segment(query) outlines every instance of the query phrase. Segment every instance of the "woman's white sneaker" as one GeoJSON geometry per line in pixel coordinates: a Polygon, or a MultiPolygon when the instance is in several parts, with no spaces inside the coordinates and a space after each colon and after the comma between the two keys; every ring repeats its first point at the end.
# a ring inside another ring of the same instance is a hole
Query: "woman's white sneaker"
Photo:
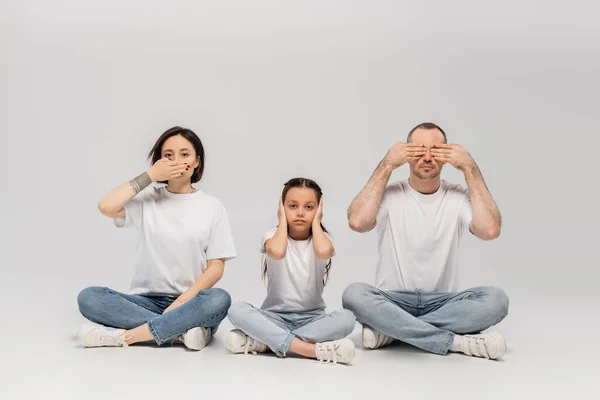
{"type": "Polygon", "coordinates": [[[210,342],[212,337],[210,328],[200,327],[196,327],[189,330],[185,333],[180,336],[180,339],[188,349],[197,351],[201,350],[210,342]]]}
{"type": "Polygon", "coordinates": [[[238,329],[234,329],[229,332],[226,337],[226,346],[228,350],[235,354],[242,354],[240,353],[248,354],[249,351],[253,354],[266,352],[267,348],[266,344],[259,341],[250,337],[238,329]]]}
{"type": "Polygon", "coordinates": [[[81,343],[86,347],[127,347],[125,335],[126,330],[106,327],[101,325],[85,324],[78,329],[77,335],[79,343],[81,343]]]}

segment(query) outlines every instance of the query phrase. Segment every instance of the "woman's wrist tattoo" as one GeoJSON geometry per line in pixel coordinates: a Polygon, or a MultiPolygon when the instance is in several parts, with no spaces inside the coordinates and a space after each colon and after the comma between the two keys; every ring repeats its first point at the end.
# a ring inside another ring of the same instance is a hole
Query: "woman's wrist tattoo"
{"type": "Polygon", "coordinates": [[[147,172],[145,172],[130,181],[130,185],[136,194],[139,193],[152,183],[152,182],[147,172]]]}

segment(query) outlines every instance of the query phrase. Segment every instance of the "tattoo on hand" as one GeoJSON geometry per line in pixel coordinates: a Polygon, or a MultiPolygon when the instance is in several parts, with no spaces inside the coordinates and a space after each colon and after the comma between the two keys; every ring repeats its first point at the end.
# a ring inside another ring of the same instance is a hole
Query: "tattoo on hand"
{"type": "Polygon", "coordinates": [[[144,172],[129,182],[132,188],[137,195],[139,193],[151,184],[151,180],[147,172],[144,172]]]}

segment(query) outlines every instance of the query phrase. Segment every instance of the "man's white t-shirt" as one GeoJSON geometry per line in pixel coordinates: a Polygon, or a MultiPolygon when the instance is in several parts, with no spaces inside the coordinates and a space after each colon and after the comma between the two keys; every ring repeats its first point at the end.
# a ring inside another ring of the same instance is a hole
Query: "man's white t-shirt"
{"type": "Polygon", "coordinates": [[[433,194],[422,194],[414,190],[407,179],[387,185],[377,217],[376,229],[378,236],[378,251],[379,257],[376,272],[376,287],[383,290],[398,291],[452,292],[458,291],[458,250],[461,238],[468,231],[472,216],[471,204],[467,190],[459,185],[448,184],[445,180],[441,180],[439,189],[433,194]]]}
{"type": "Polygon", "coordinates": [[[263,310],[279,312],[320,313],[324,311],[326,306],[322,296],[324,285],[323,281],[328,260],[320,260],[314,252],[312,235],[306,240],[298,241],[288,237],[286,254],[284,258],[280,260],[273,259],[267,255],[265,243],[276,234],[277,227],[267,231],[263,238],[260,252],[267,260],[267,295],[261,307],[263,310]]]}
{"type": "Polygon", "coordinates": [[[219,200],[199,190],[190,194],[175,194],[167,191],[165,187],[155,187],[151,186],[137,195],[125,205],[126,217],[114,220],[117,227],[132,226],[138,229],[137,260],[131,284],[130,294],[169,295],[178,296],[189,288],[202,274],[207,269],[207,260],[223,258],[227,261],[236,257],[236,252],[228,218],[225,208],[219,200]]]}

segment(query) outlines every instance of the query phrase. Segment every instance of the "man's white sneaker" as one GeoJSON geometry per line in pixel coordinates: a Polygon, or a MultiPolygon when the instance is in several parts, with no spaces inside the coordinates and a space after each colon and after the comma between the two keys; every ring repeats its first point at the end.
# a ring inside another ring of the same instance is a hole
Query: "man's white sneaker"
{"type": "Polygon", "coordinates": [[[85,324],[78,329],[77,336],[79,343],[82,343],[86,347],[100,347],[104,346],[111,347],[126,347],[128,346],[125,340],[125,329],[119,329],[106,327],[101,325],[85,324]]]}
{"type": "Polygon", "coordinates": [[[464,335],[460,344],[461,350],[464,354],[488,359],[497,359],[502,357],[506,352],[506,343],[502,335],[496,332],[487,333],[472,335],[464,335]]]}
{"type": "Polygon", "coordinates": [[[241,354],[239,353],[248,354],[249,351],[253,354],[266,352],[267,348],[266,344],[263,343],[247,335],[238,329],[234,329],[229,332],[226,337],[226,346],[228,350],[235,354],[241,354]]]}
{"type": "Polygon", "coordinates": [[[200,327],[195,327],[182,334],[179,338],[184,344],[188,349],[197,351],[201,350],[210,342],[212,337],[210,328],[200,327]]]}
{"type": "Polygon", "coordinates": [[[395,339],[374,330],[367,326],[363,325],[362,332],[362,344],[365,349],[375,349],[381,347],[386,346],[392,343],[395,339]]]}
{"type": "Polygon", "coordinates": [[[354,359],[355,353],[355,347],[353,342],[347,338],[339,340],[319,343],[315,344],[315,348],[317,360],[327,363],[331,362],[334,364],[338,363],[349,364],[354,359]]]}

